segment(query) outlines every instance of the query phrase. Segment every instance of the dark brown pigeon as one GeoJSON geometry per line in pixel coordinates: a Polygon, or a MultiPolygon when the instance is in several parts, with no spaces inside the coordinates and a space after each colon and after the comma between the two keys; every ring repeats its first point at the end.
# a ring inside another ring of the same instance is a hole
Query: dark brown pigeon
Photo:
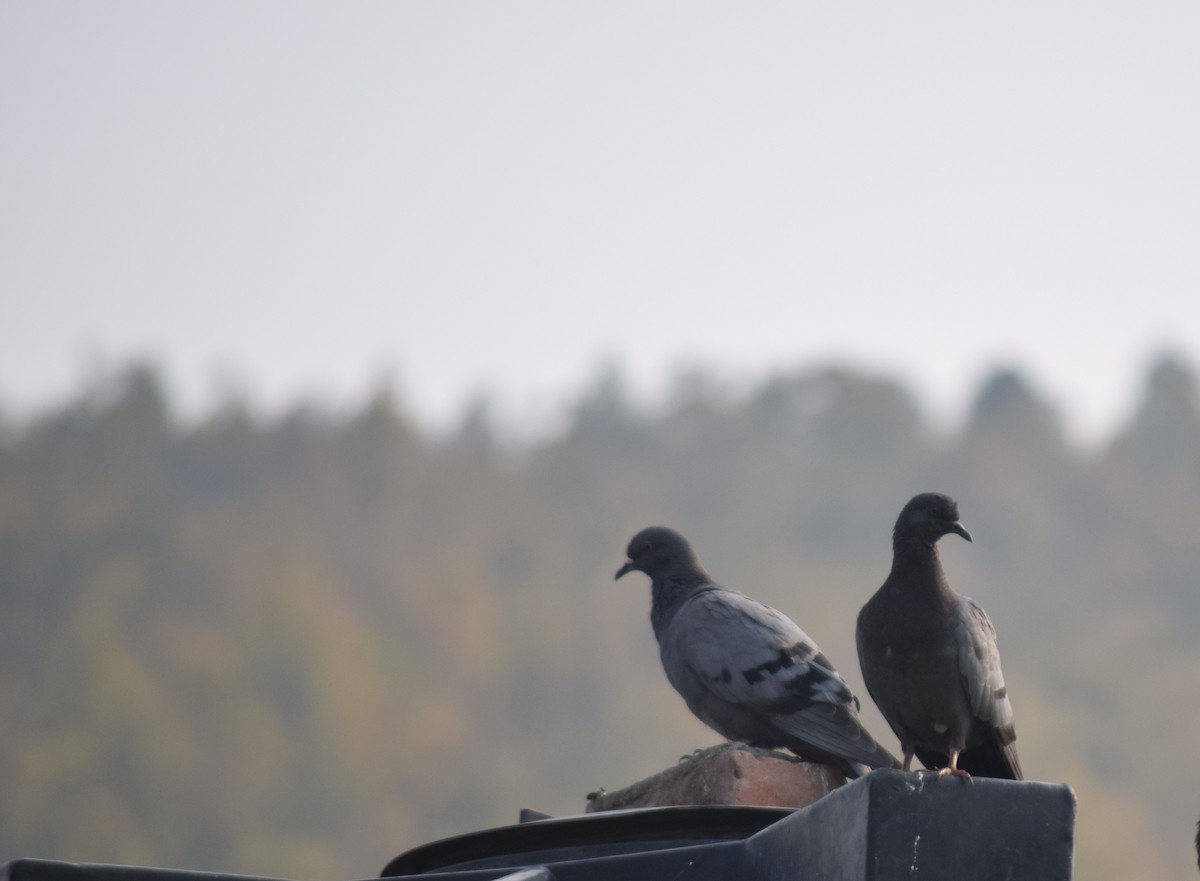
{"type": "Polygon", "coordinates": [[[959,596],[949,587],[935,546],[941,537],[952,532],[971,542],[971,536],[959,521],[957,504],[947,495],[927,493],[915,496],[901,511],[893,532],[893,564],[887,579],[858,615],[857,644],[862,672],[868,691],[902,743],[904,771],[908,771],[915,754],[927,768],[967,778],[972,775],[1020,780],[1022,774],[1016,751],[1012,709],[1002,675],[994,628],[984,610],[969,598],[959,596]]]}
{"type": "Polygon", "coordinates": [[[682,535],[665,527],[651,527],[636,534],[627,547],[628,561],[615,573],[617,579],[636,569],[650,576],[652,594],[651,621],[667,677],[698,718],[728,739],[768,748],[786,748],[805,759],[832,764],[853,779],[876,767],[899,767],[896,759],[876,743],[857,718],[858,702],[828,659],[797,625],[778,611],[713,582],[682,535]]]}

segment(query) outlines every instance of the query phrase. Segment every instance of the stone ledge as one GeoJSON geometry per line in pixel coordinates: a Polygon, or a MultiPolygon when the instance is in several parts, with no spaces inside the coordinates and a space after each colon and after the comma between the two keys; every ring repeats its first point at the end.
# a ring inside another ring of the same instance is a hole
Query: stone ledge
{"type": "Polygon", "coordinates": [[[613,792],[600,792],[589,797],[586,809],[588,813],[621,809],[668,806],[701,805],[736,805],[798,808],[810,805],[846,782],[844,775],[832,766],[810,762],[776,751],[751,747],[741,743],[726,743],[688,755],[673,767],[613,792]]]}

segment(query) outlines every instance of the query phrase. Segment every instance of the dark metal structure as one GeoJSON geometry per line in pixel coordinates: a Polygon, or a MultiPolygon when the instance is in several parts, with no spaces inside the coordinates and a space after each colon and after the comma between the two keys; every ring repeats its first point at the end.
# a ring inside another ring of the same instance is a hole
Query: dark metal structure
{"type": "MultiPolygon", "coordinates": [[[[1069,881],[1072,870],[1075,798],[1066,785],[984,779],[935,779],[929,774],[879,770],[839,789],[809,807],[798,810],[754,807],[672,807],[609,812],[554,819],[532,815],[527,822],[429,843],[400,855],[385,867],[381,877],[414,877],[439,881],[723,881],[913,881],[1069,881]]],[[[122,866],[74,864],[40,860],[16,860],[5,865],[0,881],[248,881],[244,876],[122,866]]]]}

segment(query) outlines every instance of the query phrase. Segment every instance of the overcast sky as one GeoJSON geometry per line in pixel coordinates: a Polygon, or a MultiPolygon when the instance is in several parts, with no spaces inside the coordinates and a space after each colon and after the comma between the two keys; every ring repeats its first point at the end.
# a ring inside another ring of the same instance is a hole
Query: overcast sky
{"type": "Polygon", "coordinates": [[[832,359],[893,372],[942,413],[958,411],[994,363],[1017,363],[1081,432],[1105,431],[1126,413],[1150,357],[1164,345],[1200,361],[1200,5],[1191,0],[982,3],[676,2],[2,2],[0,6],[0,408],[22,412],[62,400],[100,366],[149,355],[187,406],[200,413],[232,382],[269,408],[309,397],[358,402],[386,374],[422,420],[445,425],[480,388],[496,393],[513,412],[550,411],[609,359],[620,362],[643,395],[660,395],[679,363],[699,363],[741,381],[832,359]]]}

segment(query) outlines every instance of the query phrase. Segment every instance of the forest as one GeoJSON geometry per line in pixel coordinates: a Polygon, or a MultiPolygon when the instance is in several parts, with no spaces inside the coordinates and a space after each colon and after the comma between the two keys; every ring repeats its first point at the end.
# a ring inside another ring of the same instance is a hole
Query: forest
{"type": "Polygon", "coordinates": [[[673,525],[690,538],[712,576],[784,611],[821,645],[863,701],[865,725],[894,753],[898,745],[864,690],[854,649],[854,616],[888,573],[894,517],[915,491],[953,494],[975,543],[943,541],[942,558],[953,587],[983,604],[996,625],[1026,776],[1071,784],[1078,797],[1076,877],[1087,881],[1195,878],[1193,837],[1200,808],[1200,708],[1200,439],[1200,399],[1193,365],[1168,352],[1151,364],[1127,420],[1089,445],[1067,439],[1061,414],[1016,367],[997,368],[981,382],[960,426],[937,429],[914,392],[890,377],[834,363],[777,374],[737,394],[700,372],[683,375],[667,401],[653,408],[634,405],[619,368],[604,369],[574,397],[561,433],[517,444],[500,440],[485,399],[465,409],[458,429],[438,435],[422,430],[387,386],[345,413],[303,404],[268,418],[236,397],[198,419],[179,418],[155,366],[136,362],[37,417],[0,419],[0,862],[20,857],[155,865],[320,881],[372,878],[396,853],[433,839],[515,821],[522,806],[557,815],[582,812],[588,791],[624,786],[720,739],[694,719],[663,677],[648,619],[649,587],[642,575],[612,581],[629,538],[644,525],[673,525]]]}

